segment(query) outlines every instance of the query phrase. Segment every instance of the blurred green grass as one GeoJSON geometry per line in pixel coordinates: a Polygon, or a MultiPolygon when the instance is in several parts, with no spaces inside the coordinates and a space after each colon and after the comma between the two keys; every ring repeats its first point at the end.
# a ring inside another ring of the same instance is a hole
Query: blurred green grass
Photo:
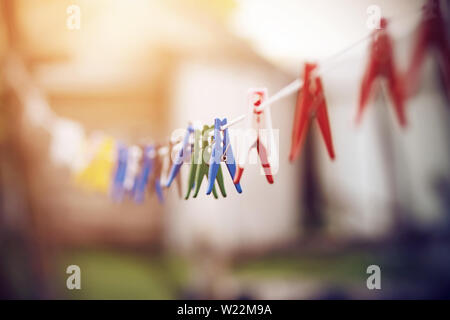
{"type": "MultiPolygon", "coordinates": [[[[82,250],[63,254],[60,258],[58,270],[63,270],[60,275],[62,280],[56,281],[61,285],[60,290],[67,295],[63,298],[74,299],[176,299],[180,297],[180,293],[188,287],[190,266],[185,260],[179,257],[167,255],[151,255],[147,257],[141,253],[106,251],[82,250]],[[75,264],[81,267],[82,276],[82,290],[67,290],[65,286],[68,275],[64,273],[69,264],[75,264]]],[[[330,256],[272,256],[245,260],[234,265],[231,271],[232,275],[238,279],[257,281],[280,279],[304,280],[315,281],[322,283],[348,285],[354,283],[365,284],[366,274],[365,267],[371,264],[374,257],[366,253],[357,252],[330,256]]]]}
{"type": "Polygon", "coordinates": [[[238,265],[235,269],[235,274],[239,277],[247,279],[271,279],[280,278],[298,280],[305,279],[332,284],[341,284],[364,283],[367,276],[365,268],[374,260],[372,256],[366,253],[357,252],[355,253],[327,256],[323,256],[307,255],[299,257],[289,257],[277,256],[258,259],[238,265]]]}
{"type": "Polygon", "coordinates": [[[58,270],[66,270],[67,266],[71,264],[78,265],[81,270],[81,290],[66,290],[65,285],[68,274],[61,274],[62,281],[57,281],[63,285],[60,290],[67,293],[66,299],[74,299],[175,299],[179,290],[186,283],[188,269],[186,263],[181,259],[170,256],[156,256],[146,257],[141,254],[104,251],[79,251],[66,254],[60,257],[58,270]]]}

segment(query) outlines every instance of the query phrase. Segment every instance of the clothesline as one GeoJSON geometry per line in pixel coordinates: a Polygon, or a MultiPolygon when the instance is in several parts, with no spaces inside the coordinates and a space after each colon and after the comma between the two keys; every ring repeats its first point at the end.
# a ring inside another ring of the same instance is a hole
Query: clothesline
{"type": "MultiPolygon", "coordinates": [[[[266,101],[262,102],[261,105],[254,109],[258,111],[262,111],[269,106],[278,101],[296,92],[301,89],[303,85],[303,81],[301,78],[297,78],[289,84],[281,89],[273,95],[269,97],[266,101]]],[[[373,30],[372,30],[366,34],[343,49],[332,55],[328,58],[321,63],[334,62],[340,57],[357,46],[363,43],[367,40],[372,36],[373,30]]],[[[229,121],[227,125],[221,127],[221,130],[224,130],[244,120],[247,116],[247,114],[243,114],[229,121]]],[[[322,76],[339,64],[331,64],[324,68],[320,64],[315,73],[316,76],[322,76]]],[[[420,11],[415,10],[406,14],[395,18],[393,22],[397,22],[404,18],[408,17],[412,14],[419,14],[420,11]]]]}
{"type": "MultiPolygon", "coordinates": [[[[259,106],[255,109],[258,111],[262,111],[269,106],[278,101],[296,92],[303,87],[303,79],[298,78],[271,96],[259,106]]],[[[363,37],[359,39],[330,57],[325,61],[332,60],[336,60],[336,59],[363,42],[370,38],[372,31],[363,37]]],[[[244,120],[247,116],[247,114],[243,114],[229,121],[229,123],[221,128],[222,131],[244,120]]],[[[322,76],[328,71],[335,66],[330,66],[323,68],[319,67],[315,74],[318,76],[322,76]]]]}

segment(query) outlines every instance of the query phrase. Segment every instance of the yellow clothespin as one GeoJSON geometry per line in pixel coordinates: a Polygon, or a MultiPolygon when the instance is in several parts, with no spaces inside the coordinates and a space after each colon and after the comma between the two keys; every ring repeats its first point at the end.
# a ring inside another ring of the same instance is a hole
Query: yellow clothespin
{"type": "MultiPolygon", "coordinates": [[[[113,138],[104,136],[97,140],[91,141],[94,145],[92,146],[94,149],[93,155],[87,165],[76,175],[75,180],[77,184],[89,190],[96,191],[103,193],[107,193],[108,192],[112,177],[112,172],[114,164],[115,152],[115,143],[113,138]]],[[[88,147],[88,151],[93,151],[92,149],[88,147]]]]}

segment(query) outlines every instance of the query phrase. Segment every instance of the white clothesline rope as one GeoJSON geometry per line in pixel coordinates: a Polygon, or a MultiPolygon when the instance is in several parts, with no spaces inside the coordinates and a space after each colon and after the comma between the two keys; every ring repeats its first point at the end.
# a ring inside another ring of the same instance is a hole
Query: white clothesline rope
{"type": "MultiPolygon", "coordinates": [[[[286,86],[281,89],[273,95],[263,102],[255,109],[258,111],[263,111],[267,107],[280,100],[298,91],[303,85],[303,80],[300,78],[298,78],[286,86]]],[[[349,51],[358,45],[369,39],[372,34],[372,31],[370,32],[340,51],[325,60],[326,61],[332,61],[337,60],[341,56],[349,51]]],[[[221,130],[224,130],[242,121],[246,118],[247,114],[243,114],[230,121],[225,125],[221,127],[221,130]]],[[[330,65],[324,69],[319,66],[314,75],[321,76],[331,69],[337,65],[330,65]]]]}
{"type": "MultiPolygon", "coordinates": [[[[352,43],[348,46],[326,59],[319,65],[314,73],[317,76],[323,76],[324,74],[337,66],[336,60],[349,51],[369,39],[370,39],[373,33],[373,29],[371,31],[356,41],[352,43]],[[322,63],[326,64],[326,67],[321,67],[322,63]],[[334,62],[328,65],[329,62],[334,62]]],[[[300,78],[298,78],[286,86],[281,89],[273,95],[259,105],[256,109],[256,111],[263,111],[267,107],[280,100],[296,92],[303,87],[303,80],[300,78]]],[[[221,130],[224,130],[244,120],[247,116],[247,114],[243,114],[228,122],[227,124],[221,127],[221,130]]],[[[403,15],[399,17],[394,17],[394,22],[397,22],[404,18],[409,17],[415,17],[416,14],[421,14],[421,10],[419,11],[415,10],[403,15]]]]}

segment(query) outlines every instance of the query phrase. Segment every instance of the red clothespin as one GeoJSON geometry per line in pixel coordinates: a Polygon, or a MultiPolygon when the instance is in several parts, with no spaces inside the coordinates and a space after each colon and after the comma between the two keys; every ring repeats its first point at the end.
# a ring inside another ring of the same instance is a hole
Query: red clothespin
{"type": "Polygon", "coordinates": [[[272,123],[271,119],[270,106],[267,106],[262,110],[257,109],[267,97],[267,89],[250,89],[248,93],[249,101],[249,106],[247,118],[247,131],[244,137],[245,139],[241,145],[238,161],[238,166],[236,174],[234,178],[234,184],[238,184],[240,182],[247,159],[249,153],[251,149],[256,148],[261,161],[262,168],[267,179],[270,184],[274,183],[272,172],[271,163],[269,162],[268,149],[271,153],[271,157],[277,155],[274,136],[272,128],[272,123]],[[264,139],[267,143],[269,148],[264,145],[264,139]]]}
{"type": "Polygon", "coordinates": [[[407,81],[408,87],[408,96],[416,92],[418,88],[420,71],[423,64],[425,55],[427,50],[434,49],[439,55],[439,62],[443,75],[447,92],[450,93],[450,47],[448,41],[446,25],[441,10],[439,0],[428,0],[426,4],[423,7],[422,21],[419,27],[416,41],[408,71],[407,81]]]}
{"type": "Polygon", "coordinates": [[[304,81],[303,88],[298,92],[292,137],[291,151],[289,157],[290,161],[294,161],[299,155],[305,140],[312,117],[316,117],[321,132],[331,159],[335,158],[334,150],[326,103],[321,78],[313,74],[316,68],[316,64],[305,63],[304,74],[304,81]]]}
{"type": "Polygon", "coordinates": [[[380,22],[380,29],[373,30],[372,41],[370,49],[370,56],[366,71],[363,77],[360,94],[359,107],[356,119],[357,124],[361,121],[362,114],[367,104],[375,81],[380,77],[386,78],[389,92],[393,101],[394,108],[401,126],[405,127],[407,123],[405,114],[403,85],[394,63],[393,50],[391,38],[387,32],[387,20],[383,17],[380,22]]]}

